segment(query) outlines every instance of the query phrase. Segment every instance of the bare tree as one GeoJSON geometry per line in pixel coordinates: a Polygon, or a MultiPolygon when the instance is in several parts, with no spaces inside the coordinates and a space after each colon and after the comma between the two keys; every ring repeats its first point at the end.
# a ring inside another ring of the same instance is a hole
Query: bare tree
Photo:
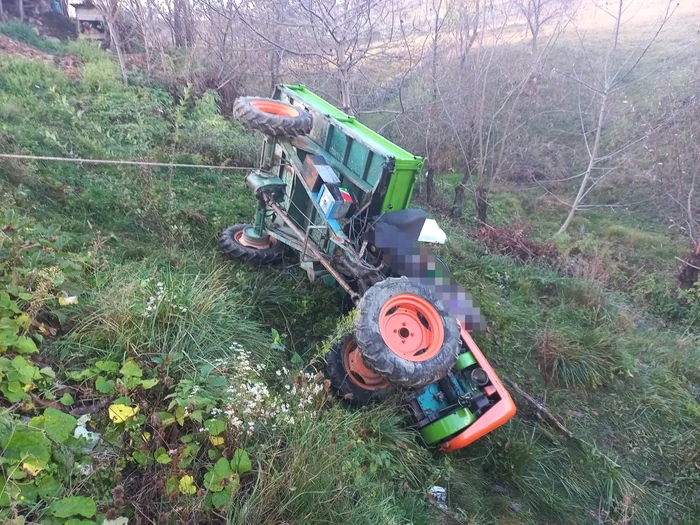
{"type": "Polygon", "coordinates": [[[511,21],[511,12],[507,9],[495,16],[482,20],[479,35],[464,62],[464,70],[459,70],[455,84],[456,92],[442,94],[446,104],[451,104],[451,108],[445,112],[446,123],[451,130],[461,156],[462,178],[456,188],[451,213],[453,217],[461,216],[467,191],[474,191],[476,216],[481,223],[487,220],[489,197],[495,183],[499,180],[508,160],[508,149],[513,136],[526,123],[518,109],[523,94],[529,86],[534,72],[546,58],[561,29],[555,31],[534,61],[525,61],[512,51],[513,37],[507,29],[511,21]]]}
{"type": "Polygon", "coordinates": [[[336,91],[342,110],[353,115],[356,109],[352,101],[354,77],[360,64],[375,56],[391,45],[396,36],[395,3],[390,0],[349,0],[342,2],[334,0],[289,0],[284,13],[284,22],[273,18],[275,10],[258,10],[256,2],[244,2],[235,8],[245,26],[263,41],[275,47],[286,56],[309,61],[332,75],[336,82],[336,91]]]}
{"type": "Polygon", "coordinates": [[[482,5],[480,0],[466,0],[458,2],[457,11],[457,31],[456,29],[460,61],[460,65],[464,66],[468,52],[472,47],[479,33],[480,24],[484,24],[481,19],[482,13],[482,5]]]}
{"type": "Polygon", "coordinates": [[[126,84],[128,83],[128,75],[124,53],[124,49],[121,35],[118,23],[119,18],[122,12],[121,0],[96,0],[95,3],[101,11],[104,17],[112,44],[117,55],[123,82],[126,84]]]}
{"type": "Polygon", "coordinates": [[[430,7],[432,19],[431,28],[432,32],[431,37],[430,75],[431,87],[430,106],[428,110],[428,119],[426,125],[425,154],[428,160],[425,167],[426,173],[426,201],[431,203],[434,192],[434,181],[436,166],[433,157],[439,150],[438,141],[442,134],[439,130],[435,129],[435,122],[438,118],[441,109],[438,103],[439,87],[438,71],[440,64],[440,44],[443,30],[453,14],[455,6],[453,1],[447,0],[431,0],[430,7]]]}
{"type": "Polygon", "coordinates": [[[566,0],[515,0],[515,2],[526,21],[529,32],[531,36],[531,45],[533,54],[537,53],[538,40],[541,34],[543,27],[560,17],[569,5],[570,1],[566,0]]]}
{"type": "Polygon", "coordinates": [[[583,139],[588,156],[588,162],[584,171],[579,175],[581,182],[569,212],[557,234],[562,234],[566,232],[576,212],[582,208],[584,199],[607,176],[614,171],[614,167],[607,165],[618,154],[641,142],[645,138],[644,134],[636,137],[622,145],[604,153],[603,136],[605,126],[612,114],[611,102],[619,91],[633,82],[639,81],[640,76],[631,81],[630,76],[640,63],[656,40],[665,24],[672,15],[675,9],[672,5],[672,0],[668,1],[659,23],[645,45],[639,44],[621,60],[620,55],[620,37],[625,9],[623,0],[618,0],[613,11],[598,7],[614,20],[609,44],[603,60],[599,62],[588,52],[584,45],[582,36],[577,32],[589,74],[585,76],[575,69],[568,75],[579,87],[579,113],[583,139]],[[591,97],[588,109],[584,110],[581,100],[581,91],[587,91],[591,97]],[[586,124],[586,117],[590,112],[590,108],[594,108],[595,119],[592,124],[586,124]]]}

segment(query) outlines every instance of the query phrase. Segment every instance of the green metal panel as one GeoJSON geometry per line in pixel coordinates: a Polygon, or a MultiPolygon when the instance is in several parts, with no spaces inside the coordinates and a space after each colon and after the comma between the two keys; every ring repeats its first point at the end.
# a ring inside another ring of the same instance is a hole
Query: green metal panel
{"type": "Polygon", "coordinates": [[[467,352],[460,354],[454,367],[454,368],[458,370],[462,370],[471,366],[477,364],[477,361],[471,352],[467,352]]]}
{"type": "Polygon", "coordinates": [[[392,175],[381,208],[382,212],[396,211],[408,208],[414,185],[417,173],[416,170],[399,169],[397,168],[392,175]]]}
{"type": "Polygon", "coordinates": [[[458,410],[420,429],[421,435],[427,444],[433,444],[451,436],[472,424],[476,419],[475,415],[465,408],[459,408],[458,410]]]}
{"type": "Polygon", "coordinates": [[[293,93],[296,98],[320,113],[338,121],[340,127],[352,131],[351,135],[355,135],[371,149],[387,157],[392,157],[401,163],[402,168],[420,169],[423,163],[423,158],[411,154],[359,122],[355,117],[348,115],[309,90],[304,85],[285,85],[282,87],[293,93]]]}
{"type": "Polygon", "coordinates": [[[377,208],[382,212],[403,210],[409,206],[418,171],[423,167],[424,158],[413,155],[370,129],[351,116],[346,114],[303,86],[284,85],[277,88],[276,97],[280,98],[282,93],[294,101],[298,101],[317,114],[327,118],[326,122],[315,122],[312,137],[336,160],[356,177],[366,182],[375,194],[375,199],[381,199],[381,207],[377,201],[377,208]],[[385,172],[385,166],[394,164],[394,172],[384,175],[390,180],[382,180],[382,176],[385,172]]]}

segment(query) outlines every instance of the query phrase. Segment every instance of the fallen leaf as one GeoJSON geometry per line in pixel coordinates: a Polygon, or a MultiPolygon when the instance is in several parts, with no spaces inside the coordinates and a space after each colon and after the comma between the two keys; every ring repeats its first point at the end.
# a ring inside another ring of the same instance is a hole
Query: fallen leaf
{"type": "Polygon", "coordinates": [[[118,404],[110,405],[108,411],[111,421],[118,424],[126,422],[130,418],[134,417],[139,411],[139,406],[131,407],[127,405],[118,404]]]}
{"type": "Polygon", "coordinates": [[[197,489],[192,476],[186,475],[181,478],[178,485],[180,492],[187,495],[191,495],[196,493],[197,489]]]}
{"type": "Polygon", "coordinates": [[[78,297],[76,296],[72,296],[68,297],[59,297],[58,299],[59,305],[64,306],[78,304],[78,297]]]}
{"type": "Polygon", "coordinates": [[[224,444],[224,438],[219,436],[210,436],[209,439],[212,445],[215,446],[219,446],[224,444]]]}

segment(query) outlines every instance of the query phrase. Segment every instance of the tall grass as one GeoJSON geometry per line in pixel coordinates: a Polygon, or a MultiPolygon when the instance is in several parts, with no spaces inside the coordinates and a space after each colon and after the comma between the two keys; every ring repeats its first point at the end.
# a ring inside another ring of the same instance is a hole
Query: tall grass
{"type": "Polygon", "coordinates": [[[147,361],[155,359],[166,360],[196,370],[202,363],[229,356],[231,345],[235,342],[242,345],[264,362],[270,358],[271,333],[259,324],[259,307],[252,303],[246,287],[238,284],[227,272],[227,268],[215,262],[206,262],[183,258],[179,270],[157,262],[130,263],[114,267],[97,276],[97,285],[84,309],[86,314],[74,329],[70,336],[56,345],[54,351],[72,359],[94,355],[96,351],[116,357],[131,355],[147,361]]]}

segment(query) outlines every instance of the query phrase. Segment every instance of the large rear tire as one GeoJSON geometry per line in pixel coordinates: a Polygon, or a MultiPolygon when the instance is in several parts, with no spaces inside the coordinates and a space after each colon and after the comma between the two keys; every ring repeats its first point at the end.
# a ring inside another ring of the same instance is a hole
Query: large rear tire
{"type": "Polygon", "coordinates": [[[369,370],[356,360],[361,359],[352,333],[335,342],[325,357],[326,361],[326,375],[329,380],[334,391],[346,402],[356,406],[365,406],[386,399],[391,391],[391,385],[385,379],[369,370]]]}
{"type": "Polygon", "coordinates": [[[288,137],[303,136],[309,134],[313,123],[311,115],[306,111],[291,105],[272,99],[253,97],[240,97],[234,102],[233,115],[245,127],[270,136],[288,137]]]}
{"type": "Polygon", "coordinates": [[[241,260],[249,263],[263,265],[269,265],[281,262],[284,254],[284,245],[270,236],[267,242],[255,244],[246,241],[245,229],[250,227],[250,225],[244,224],[238,224],[228,228],[222,232],[219,241],[219,249],[222,254],[232,259],[241,260]]]}
{"type": "Polygon", "coordinates": [[[444,377],[457,361],[460,345],[460,328],[456,319],[450,316],[440,301],[435,298],[430,288],[404,277],[387,279],[371,287],[362,298],[358,306],[359,314],[354,331],[355,339],[367,366],[399,387],[413,388],[424,386],[444,377]]]}

